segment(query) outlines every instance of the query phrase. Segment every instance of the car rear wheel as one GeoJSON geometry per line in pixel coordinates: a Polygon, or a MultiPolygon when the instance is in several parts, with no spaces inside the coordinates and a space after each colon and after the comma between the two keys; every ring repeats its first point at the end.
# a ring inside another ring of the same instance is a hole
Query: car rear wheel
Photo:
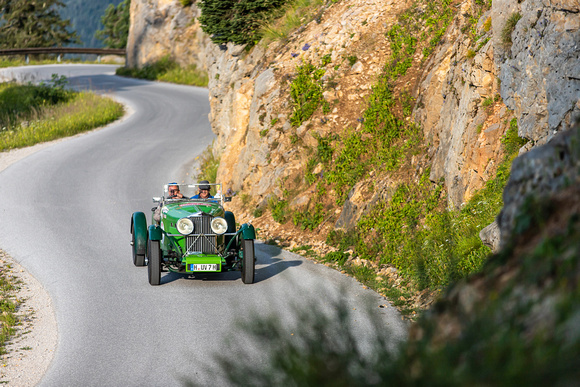
{"type": "Polygon", "coordinates": [[[150,285],[155,286],[160,285],[161,269],[161,256],[160,245],[159,241],[153,241],[149,240],[148,253],[148,276],[150,285]]]}
{"type": "Polygon", "coordinates": [[[145,255],[143,254],[137,254],[137,244],[135,232],[135,228],[133,225],[131,230],[132,236],[132,248],[133,262],[135,266],[145,266],[145,255]]]}
{"type": "Polygon", "coordinates": [[[245,240],[245,238],[242,242],[242,248],[243,256],[241,274],[242,282],[246,284],[251,284],[254,282],[255,272],[255,260],[254,239],[245,240]]]}

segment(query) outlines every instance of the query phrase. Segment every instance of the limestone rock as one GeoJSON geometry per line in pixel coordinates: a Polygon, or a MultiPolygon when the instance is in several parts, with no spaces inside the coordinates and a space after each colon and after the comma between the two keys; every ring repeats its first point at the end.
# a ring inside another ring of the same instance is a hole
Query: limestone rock
{"type": "Polygon", "coordinates": [[[480,239],[482,240],[483,244],[487,246],[491,249],[493,253],[499,252],[500,240],[500,236],[498,224],[495,221],[489,225],[481,230],[479,234],[480,239]]]}
{"type": "Polygon", "coordinates": [[[151,64],[168,55],[182,65],[190,65],[195,64],[199,69],[206,70],[208,65],[205,49],[212,44],[207,35],[202,32],[196,19],[200,12],[195,4],[185,7],[177,0],[132,0],[130,8],[130,27],[127,45],[127,51],[126,66],[131,67],[136,67],[140,68],[147,64],[151,64]]]}
{"type": "MultiPolygon", "coordinates": [[[[503,194],[504,206],[497,219],[501,236],[501,247],[505,246],[517,230],[513,230],[516,218],[531,200],[542,201],[569,186],[580,184],[580,125],[575,128],[561,133],[556,136],[547,144],[533,149],[514,160],[510,177],[503,194]]],[[[526,209],[530,212],[534,209],[526,209]]]]}

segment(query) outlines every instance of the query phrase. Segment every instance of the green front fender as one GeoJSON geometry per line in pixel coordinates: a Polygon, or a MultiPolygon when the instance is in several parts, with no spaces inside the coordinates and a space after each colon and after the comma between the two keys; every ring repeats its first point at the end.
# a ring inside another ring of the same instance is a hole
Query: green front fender
{"type": "Polygon", "coordinates": [[[241,235],[242,239],[256,239],[256,234],[254,226],[250,224],[246,223],[240,226],[240,230],[239,231],[241,235]]]}
{"type": "Polygon", "coordinates": [[[160,227],[155,225],[150,225],[148,229],[149,231],[149,239],[153,241],[160,241],[162,238],[162,231],[160,227]]]}
{"type": "Polygon", "coordinates": [[[135,253],[139,255],[145,255],[147,250],[147,225],[146,218],[143,212],[136,212],[132,214],[131,225],[131,229],[135,235],[135,239],[134,243],[135,253]]]}

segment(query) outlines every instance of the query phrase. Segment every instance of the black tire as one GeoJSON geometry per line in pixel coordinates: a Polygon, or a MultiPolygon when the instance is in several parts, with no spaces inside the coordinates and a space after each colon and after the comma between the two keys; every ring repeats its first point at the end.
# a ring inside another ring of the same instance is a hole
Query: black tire
{"type": "Polygon", "coordinates": [[[251,284],[254,282],[255,272],[255,261],[254,240],[250,239],[247,240],[243,239],[242,242],[242,249],[243,255],[241,271],[241,276],[243,284],[251,284]]]}
{"type": "Polygon", "coordinates": [[[133,261],[134,265],[139,267],[141,266],[145,266],[145,255],[143,254],[138,254],[136,253],[137,245],[136,247],[135,229],[133,225],[131,230],[132,236],[132,251],[133,261]]]}
{"type": "Polygon", "coordinates": [[[160,245],[159,241],[153,241],[149,240],[148,251],[148,276],[150,285],[155,286],[160,285],[161,271],[161,254],[160,245]]]}

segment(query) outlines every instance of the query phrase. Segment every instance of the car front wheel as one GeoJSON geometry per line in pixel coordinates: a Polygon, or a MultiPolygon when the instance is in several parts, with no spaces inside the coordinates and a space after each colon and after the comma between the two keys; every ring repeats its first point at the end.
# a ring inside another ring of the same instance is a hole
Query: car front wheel
{"type": "Polygon", "coordinates": [[[155,286],[160,285],[161,269],[161,254],[160,245],[159,241],[153,241],[149,240],[148,253],[148,276],[150,285],[155,286]]]}
{"type": "Polygon", "coordinates": [[[255,272],[255,260],[254,239],[245,240],[245,238],[242,242],[242,248],[243,256],[241,274],[242,282],[246,284],[251,284],[254,282],[255,272]]]}

